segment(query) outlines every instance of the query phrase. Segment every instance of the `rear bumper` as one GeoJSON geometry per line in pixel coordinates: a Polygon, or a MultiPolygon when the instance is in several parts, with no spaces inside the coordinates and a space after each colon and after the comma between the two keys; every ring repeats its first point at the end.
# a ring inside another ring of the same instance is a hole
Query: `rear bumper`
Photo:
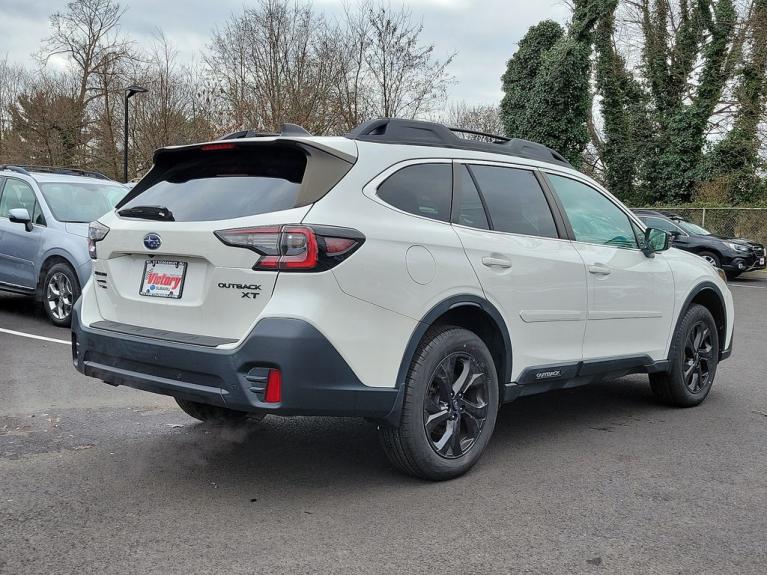
{"type": "Polygon", "coordinates": [[[74,308],[72,321],[73,363],[79,372],[113,385],[123,385],[147,391],[244,411],[290,415],[318,415],[384,418],[390,415],[394,408],[398,390],[393,388],[376,388],[363,385],[334,347],[316,328],[303,320],[282,318],[266,318],[260,321],[246,339],[235,349],[224,349],[139,335],[83,326],[80,321],[80,300],[74,308]],[[263,386],[259,381],[264,368],[279,368],[282,375],[282,393],[280,403],[263,402],[263,386]]]}

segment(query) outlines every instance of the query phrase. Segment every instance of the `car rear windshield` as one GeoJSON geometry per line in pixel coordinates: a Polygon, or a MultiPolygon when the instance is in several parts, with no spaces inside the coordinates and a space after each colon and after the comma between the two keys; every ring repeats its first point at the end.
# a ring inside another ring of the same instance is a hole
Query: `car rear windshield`
{"type": "Polygon", "coordinates": [[[92,222],[111,210],[129,191],[121,185],[72,182],[44,182],[39,185],[48,206],[56,220],[69,223],[82,222],[92,222]]]}
{"type": "Polygon", "coordinates": [[[154,168],[130,193],[126,201],[119,206],[121,214],[134,207],[161,206],[171,213],[173,221],[202,221],[223,220],[283,210],[304,205],[301,190],[307,166],[307,153],[300,148],[287,146],[245,146],[230,148],[231,144],[215,144],[191,150],[168,151],[159,155],[154,168]]]}

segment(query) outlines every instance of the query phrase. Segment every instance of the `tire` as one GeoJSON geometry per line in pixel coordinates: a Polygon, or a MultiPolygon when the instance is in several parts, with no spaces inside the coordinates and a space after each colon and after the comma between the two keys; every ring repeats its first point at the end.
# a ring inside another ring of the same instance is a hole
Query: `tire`
{"type": "Polygon", "coordinates": [[[697,255],[705,259],[715,267],[721,267],[721,260],[719,256],[715,253],[707,251],[700,251],[697,255]]]}
{"type": "Polygon", "coordinates": [[[429,480],[445,480],[457,477],[467,472],[479,459],[491,437],[498,413],[499,393],[498,379],[492,356],[483,341],[471,331],[453,326],[430,329],[416,351],[407,376],[400,422],[398,426],[383,424],[378,428],[381,445],[392,464],[406,474],[429,480]]]}
{"type": "Polygon", "coordinates": [[[668,405],[678,407],[692,407],[700,404],[707,396],[713,384],[718,364],[719,348],[718,334],[714,318],[706,307],[695,304],[688,309],[679,325],[673,339],[669,356],[671,365],[668,372],[650,374],[650,382],[653,393],[662,402],[668,405]]]}
{"type": "Polygon", "coordinates": [[[243,423],[247,420],[254,421],[260,421],[264,419],[265,414],[258,414],[234,410],[222,407],[186,400],[178,398],[174,398],[178,405],[187,415],[204,422],[235,424],[243,423]]]}
{"type": "Polygon", "coordinates": [[[40,296],[44,310],[50,321],[58,327],[69,327],[71,323],[72,311],[75,302],[80,295],[80,286],[75,272],[70,265],[61,262],[53,265],[46,273],[40,289],[40,296]]]}

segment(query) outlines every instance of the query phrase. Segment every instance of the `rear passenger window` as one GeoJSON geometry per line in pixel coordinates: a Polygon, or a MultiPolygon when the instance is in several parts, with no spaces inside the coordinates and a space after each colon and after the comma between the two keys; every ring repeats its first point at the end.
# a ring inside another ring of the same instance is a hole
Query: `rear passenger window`
{"type": "Polygon", "coordinates": [[[472,165],[470,168],[476,179],[487,208],[492,229],[499,231],[526,235],[556,238],[558,235],[552,214],[542,189],[533,173],[529,170],[481,165],[472,165]]]}
{"type": "Polygon", "coordinates": [[[428,218],[449,223],[450,217],[452,186],[452,164],[442,164],[419,164],[406,167],[393,174],[379,186],[377,194],[380,198],[389,204],[406,212],[428,218]]]}
{"type": "Polygon", "coordinates": [[[457,186],[456,201],[457,205],[454,214],[453,222],[461,225],[481,229],[489,229],[489,225],[486,213],[477,189],[466,165],[460,167],[460,180],[457,186]]]}

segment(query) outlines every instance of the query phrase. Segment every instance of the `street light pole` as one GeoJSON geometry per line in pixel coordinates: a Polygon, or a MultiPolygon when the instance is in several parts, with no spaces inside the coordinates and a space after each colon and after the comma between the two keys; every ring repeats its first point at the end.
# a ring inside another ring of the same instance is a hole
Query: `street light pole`
{"type": "Polygon", "coordinates": [[[134,95],[138,93],[144,93],[148,91],[147,89],[136,85],[132,85],[124,89],[124,153],[123,151],[124,168],[123,179],[126,184],[128,181],[128,105],[128,100],[134,95]]]}

